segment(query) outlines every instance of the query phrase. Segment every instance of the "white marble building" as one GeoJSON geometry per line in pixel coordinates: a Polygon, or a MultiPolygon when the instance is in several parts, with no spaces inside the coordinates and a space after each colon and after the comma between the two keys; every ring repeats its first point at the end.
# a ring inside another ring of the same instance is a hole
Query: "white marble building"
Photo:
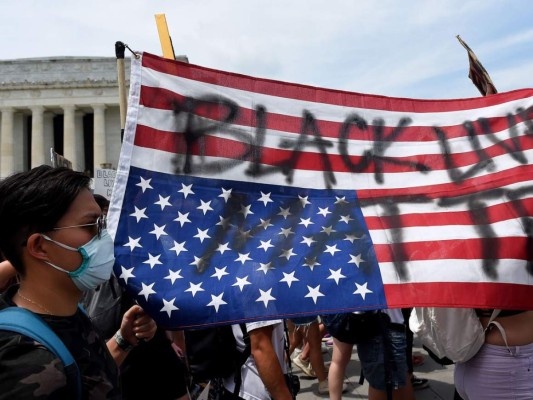
{"type": "MultiPolygon", "coordinates": [[[[56,57],[50,58],[21,59],[0,61],[0,177],[5,177],[14,172],[23,171],[42,164],[51,164],[50,147],[71,161],[75,170],[89,172],[92,176],[95,168],[100,168],[104,163],[116,169],[120,152],[121,138],[119,95],[116,58],[112,57],[89,58],[85,57],[56,57]]],[[[125,59],[127,86],[129,83],[129,72],[130,60],[125,59]]]]}

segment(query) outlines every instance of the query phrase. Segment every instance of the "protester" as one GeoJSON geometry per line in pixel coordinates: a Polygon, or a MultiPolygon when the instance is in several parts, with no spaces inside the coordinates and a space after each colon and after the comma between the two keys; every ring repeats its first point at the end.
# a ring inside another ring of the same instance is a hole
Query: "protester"
{"type": "Polygon", "coordinates": [[[285,320],[287,325],[289,334],[290,341],[289,354],[293,365],[300,369],[303,373],[305,378],[313,379],[317,378],[309,359],[309,344],[308,344],[304,334],[303,329],[298,329],[290,318],[285,320]]]}
{"type": "MultiPolygon", "coordinates": [[[[121,387],[123,400],[145,399],[153,396],[154,388],[157,388],[157,400],[187,400],[186,371],[185,366],[175,350],[165,330],[158,327],[155,336],[148,342],[142,343],[131,350],[129,355],[120,366],[121,387]],[[145,384],[150,381],[150,385],[145,384]]],[[[104,339],[111,338],[120,325],[124,312],[136,303],[121,285],[112,273],[110,279],[93,289],[83,293],[81,302],[95,327],[104,339]]],[[[106,216],[109,208],[109,200],[102,195],[94,194],[94,198],[101,210],[102,215],[106,216]]]]}
{"type": "Polygon", "coordinates": [[[290,350],[291,355],[298,344],[296,337],[299,332],[309,350],[309,362],[302,361],[301,354],[296,354],[292,359],[293,364],[302,370],[308,377],[316,377],[318,380],[318,394],[329,394],[327,377],[327,373],[321,349],[321,341],[322,337],[320,333],[319,324],[317,316],[305,317],[294,318],[291,320],[294,325],[293,341],[291,339],[290,350]]]}
{"type": "MultiPolygon", "coordinates": [[[[244,364],[241,369],[241,382],[238,396],[234,394],[235,386],[235,376],[231,376],[224,381],[226,399],[267,400],[273,399],[280,400],[292,400],[293,397],[286,382],[284,374],[286,373],[284,328],[282,320],[272,320],[247,323],[246,328],[250,338],[251,354],[244,364]]],[[[233,330],[239,351],[243,351],[245,347],[241,325],[234,325],[233,330]]]]}
{"type": "Polygon", "coordinates": [[[404,322],[406,333],[406,358],[408,371],[413,389],[418,390],[423,389],[429,387],[429,383],[428,379],[422,378],[417,377],[414,373],[414,367],[416,361],[417,366],[423,364],[424,360],[423,356],[419,355],[414,355],[412,350],[414,342],[414,335],[409,326],[409,319],[412,309],[413,308],[405,308],[401,309],[404,320],[404,322]]]}
{"type": "MultiPolygon", "coordinates": [[[[400,310],[395,309],[381,311],[391,319],[386,325],[384,333],[378,334],[367,341],[357,345],[357,351],[364,375],[369,384],[368,400],[387,400],[386,374],[390,374],[393,400],[414,400],[414,395],[407,369],[405,328],[403,322],[403,317],[400,310]],[[385,362],[385,351],[391,356],[390,363],[385,362]],[[386,347],[384,337],[391,347],[386,347]]],[[[333,340],[333,354],[328,376],[329,382],[330,400],[340,400],[342,392],[345,369],[350,360],[353,348],[353,344],[346,343],[338,340],[332,332],[333,340]]]]}
{"type": "MultiPolygon", "coordinates": [[[[113,244],[105,228],[105,219],[101,218],[101,211],[89,189],[89,176],[68,169],[40,166],[29,171],[13,175],[0,182],[0,219],[2,223],[0,234],[0,251],[16,270],[20,280],[19,284],[10,287],[0,298],[0,309],[8,307],[22,307],[39,315],[61,339],[74,358],[81,374],[83,399],[121,399],[117,368],[125,359],[131,346],[137,346],[141,340],[151,340],[156,330],[156,324],[138,305],[132,306],[123,316],[120,328],[106,344],[94,329],[88,317],[78,306],[82,292],[92,289],[109,278],[114,261],[113,244]]],[[[50,351],[24,335],[9,331],[0,331],[0,399],[57,398],[68,398],[67,376],[60,360],[50,351]]]]}
{"type": "MultiPolygon", "coordinates": [[[[517,399],[518,400],[533,399],[533,311],[524,311],[502,310],[495,320],[502,328],[502,332],[496,325],[491,325],[485,334],[485,343],[474,357],[464,363],[459,363],[455,365],[454,377],[455,385],[460,396],[465,400],[517,399]]],[[[477,310],[483,327],[487,326],[492,310],[477,310]]]]}

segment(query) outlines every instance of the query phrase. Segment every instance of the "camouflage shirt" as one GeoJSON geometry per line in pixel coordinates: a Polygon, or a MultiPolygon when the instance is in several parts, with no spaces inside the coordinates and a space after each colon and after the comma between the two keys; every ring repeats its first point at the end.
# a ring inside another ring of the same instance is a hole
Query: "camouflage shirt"
{"type": "MultiPolygon", "coordinates": [[[[69,399],[72,387],[68,385],[62,362],[50,351],[34,340],[18,333],[0,330],[0,400],[7,399],[69,399]]],[[[76,361],[81,374],[83,390],[83,399],[121,399],[118,378],[118,369],[105,343],[95,331],[89,319],[82,311],[78,310],[73,316],[63,317],[39,314],[64,343],[76,361]]],[[[16,285],[8,289],[0,298],[0,309],[15,305],[11,299],[18,289],[16,285]]]]}

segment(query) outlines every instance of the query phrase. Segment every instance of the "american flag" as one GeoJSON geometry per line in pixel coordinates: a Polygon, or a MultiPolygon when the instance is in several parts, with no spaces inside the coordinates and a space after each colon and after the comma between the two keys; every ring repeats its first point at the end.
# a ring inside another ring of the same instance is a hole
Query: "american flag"
{"type": "Polygon", "coordinates": [[[473,83],[478,89],[483,96],[498,93],[494,85],[490,76],[477,57],[471,48],[463,41],[459,35],[456,36],[461,45],[467,50],[469,61],[469,73],[468,77],[472,80],[473,83]]]}
{"type": "Polygon", "coordinates": [[[137,300],[164,328],[187,328],[248,321],[370,309],[418,306],[481,307],[533,309],[532,224],[533,90],[525,89],[483,98],[451,100],[413,100],[338,91],[245,76],[174,61],[144,53],[132,61],[131,85],[125,134],[108,220],[116,255],[115,274],[137,300]]]}

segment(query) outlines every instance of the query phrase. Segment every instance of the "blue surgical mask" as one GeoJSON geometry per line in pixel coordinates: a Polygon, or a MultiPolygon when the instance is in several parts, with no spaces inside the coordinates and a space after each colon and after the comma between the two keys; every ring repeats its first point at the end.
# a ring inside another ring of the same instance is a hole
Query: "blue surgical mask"
{"type": "Polygon", "coordinates": [[[112,240],[105,228],[101,234],[100,239],[96,236],[85,244],[78,248],[72,247],[56,241],[46,235],[42,234],[42,237],[52,242],[65,249],[79,252],[82,257],[82,263],[75,271],[68,271],[58,266],[47,261],[44,262],[60,271],[67,273],[71,278],[77,287],[82,291],[87,291],[93,289],[110,278],[115,259],[114,254],[114,245],[112,240]]]}

